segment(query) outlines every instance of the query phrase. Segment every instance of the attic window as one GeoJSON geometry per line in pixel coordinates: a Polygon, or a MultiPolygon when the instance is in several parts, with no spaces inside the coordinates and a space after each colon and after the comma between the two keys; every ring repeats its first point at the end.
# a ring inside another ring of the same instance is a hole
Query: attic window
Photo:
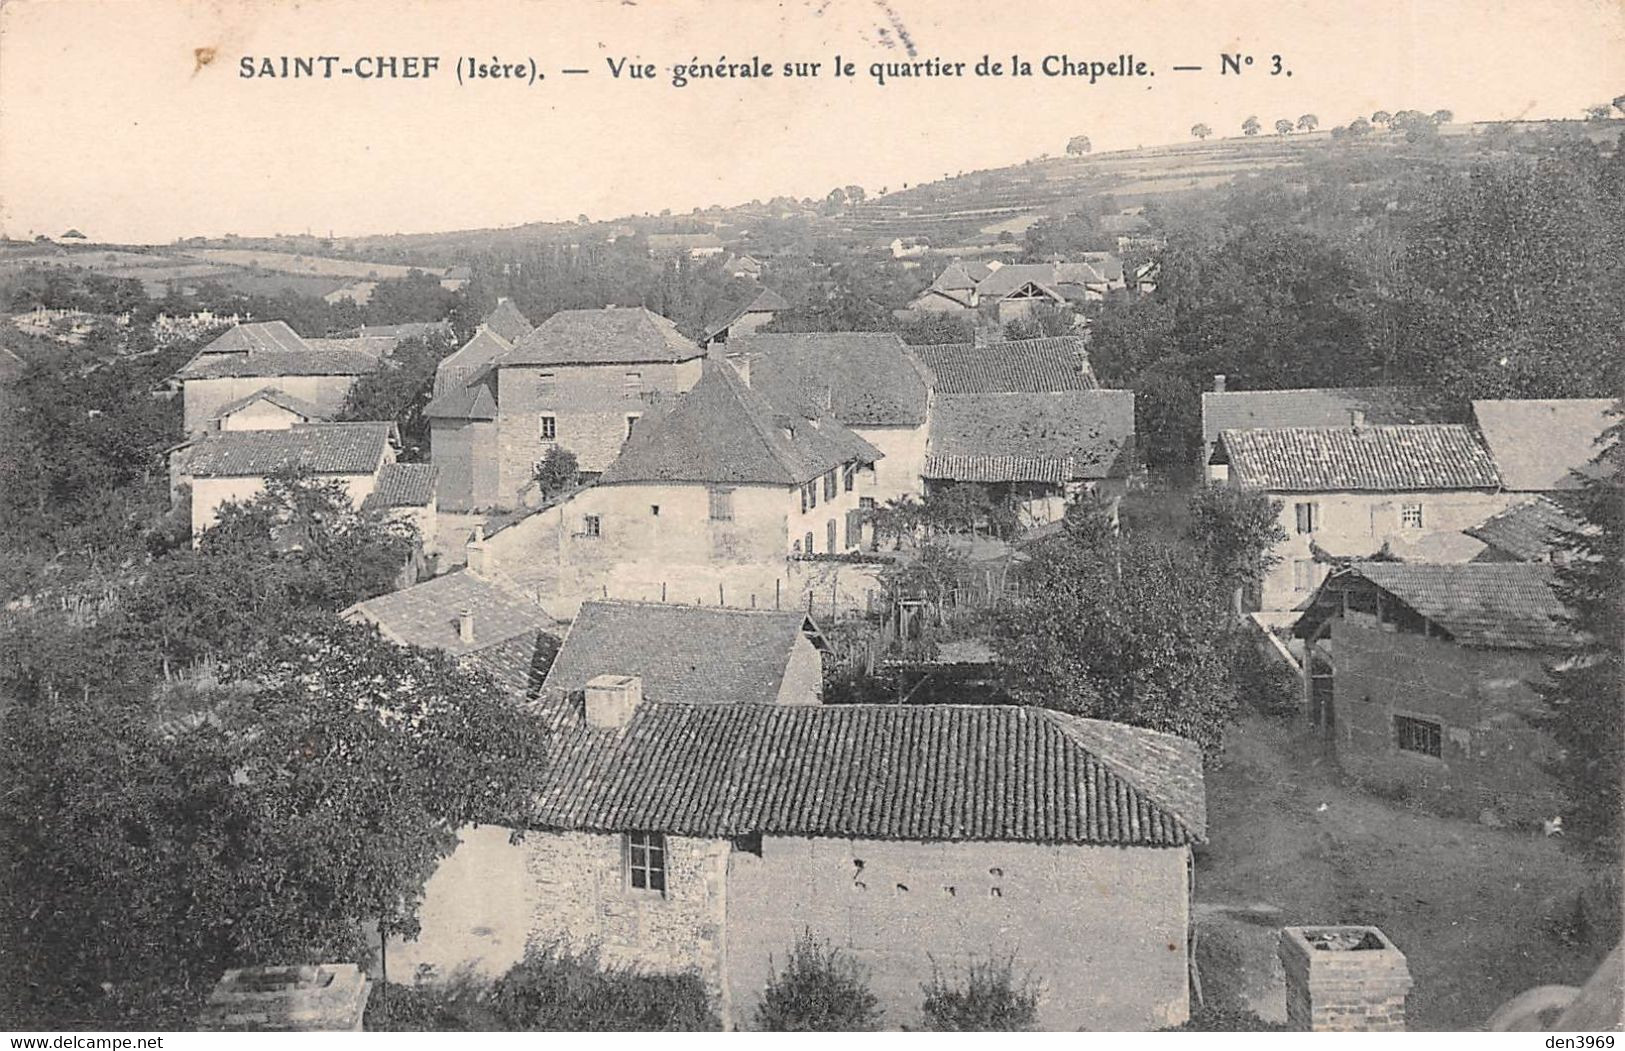
{"type": "Polygon", "coordinates": [[[750,833],[733,837],[732,842],[732,850],[739,852],[749,853],[761,858],[763,854],[763,838],[761,833],[750,833]]]}

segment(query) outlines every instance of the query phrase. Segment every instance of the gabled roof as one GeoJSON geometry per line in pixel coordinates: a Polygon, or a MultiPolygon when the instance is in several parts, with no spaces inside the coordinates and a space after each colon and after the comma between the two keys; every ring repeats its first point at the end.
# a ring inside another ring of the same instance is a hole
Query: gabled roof
{"type": "Polygon", "coordinates": [[[481,323],[482,328],[494,334],[511,345],[515,343],[531,331],[534,327],[509,298],[501,298],[494,309],[481,323]]]}
{"type": "Polygon", "coordinates": [[[760,393],[745,385],[731,365],[710,359],[695,387],[657,412],[644,416],[617,458],[601,475],[598,484],[666,482],[750,483],[788,485],[806,483],[849,461],[874,462],[881,454],[834,419],[814,421],[777,409],[760,393]]]}
{"type": "Polygon", "coordinates": [[[967,291],[975,287],[980,277],[985,277],[985,270],[977,277],[973,277],[964,264],[956,260],[948,265],[937,277],[930,288],[939,291],[967,291]]]}
{"type": "Polygon", "coordinates": [[[1480,430],[1507,488],[1516,491],[1545,491],[1575,488],[1580,484],[1573,472],[1594,473],[1593,460],[1601,450],[1596,440],[1620,418],[1610,414],[1615,402],[1608,399],[1507,399],[1473,401],[1472,408],[1480,430]]]}
{"type": "Polygon", "coordinates": [[[263,351],[298,351],[308,349],[308,343],[284,321],[274,321],[237,324],[226,330],[200,350],[200,354],[222,354],[251,353],[263,351]]]}
{"type": "Polygon", "coordinates": [[[438,394],[424,407],[425,418],[441,419],[495,420],[498,414],[496,402],[488,386],[483,383],[465,387],[451,387],[444,393],[438,394]]]}
{"type": "Polygon", "coordinates": [[[496,360],[513,349],[513,344],[493,331],[482,326],[462,347],[437,364],[435,376],[435,394],[439,396],[460,387],[471,385],[483,376],[496,360]]]}
{"type": "Polygon", "coordinates": [[[1555,502],[1543,496],[1538,497],[1505,509],[1464,532],[1510,558],[1519,561],[1543,561],[1549,558],[1553,550],[1567,547],[1566,535],[1581,529],[1581,524],[1555,502]]]}
{"type": "Polygon", "coordinates": [[[345,345],[360,341],[315,341],[298,350],[261,350],[239,353],[200,353],[176,373],[181,380],[233,378],[273,378],[283,376],[360,376],[377,370],[380,360],[377,356],[345,345]]]}
{"type": "Polygon", "coordinates": [[[1001,341],[984,344],[948,344],[915,346],[910,349],[935,377],[934,390],[939,393],[1020,392],[1042,392],[1098,389],[1099,385],[1089,365],[1085,340],[1078,335],[1025,340],[1001,341]]]}
{"type": "Polygon", "coordinates": [[[1452,490],[1499,488],[1500,480],[1494,464],[1471,428],[1453,424],[1223,430],[1212,463],[1228,463],[1231,480],[1243,485],[1283,492],[1452,490]]]}
{"type": "Polygon", "coordinates": [[[981,297],[1003,298],[1029,284],[1035,284],[1057,298],[1067,298],[1068,286],[1092,287],[1112,284],[1123,281],[1123,266],[1114,254],[1103,252],[1080,253],[1074,260],[1045,263],[1008,264],[993,268],[977,282],[976,289],[981,297]]]}
{"type": "Polygon", "coordinates": [[[1186,739],[1044,709],[1012,706],[888,705],[732,705],[643,702],[623,731],[580,729],[562,733],[529,822],[533,827],[606,831],[642,830],[710,838],[752,834],[922,841],[991,841],[1179,847],[1205,837],[1205,799],[1199,750],[1186,739]]]}
{"type": "Polygon", "coordinates": [[[1078,477],[1076,465],[1072,457],[1058,458],[1036,455],[961,455],[925,456],[921,471],[921,478],[971,483],[1036,482],[1054,484],[1064,484],[1078,477]]]}
{"type": "Polygon", "coordinates": [[[582,690],[590,679],[602,674],[641,676],[645,700],[699,703],[776,703],[793,650],[801,638],[818,633],[816,627],[804,612],[728,608],[626,601],[590,601],[583,604],[544,683],[543,688],[569,692],[582,690]]]}
{"type": "Polygon", "coordinates": [[[1202,420],[1204,447],[1209,449],[1224,429],[1300,427],[1332,427],[1352,425],[1355,413],[1363,414],[1363,422],[1374,425],[1463,422],[1443,404],[1437,394],[1411,388],[1372,387],[1368,388],[1325,388],[1207,392],[1202,393],[1202,420]]]}
{"type": "Polygon", "coordinates": [[[735,338],[726,345],[730,357],[744,355],[749,361],[750,385],[782,409],[813,417],[828,414],[850,427],[917,426],[925,421],[929,394],[927,379],[897,333],[841,332],[835,333],[757,334],[735,338]]]}
{"type": "Polygon", "coordinates": [[[386,463],[380,468],[374,490],[363,500],[363,510],[379,510],[407,507],[425,507],[433,502],[438,468],[431,464],[419,463],[386,463]]]}
{"type": "Polygon", "coordinates": [[[398,439],[394,423],[385,422],[323,423],[297,424],[285,430],[210,431],[188,447],[184,472],[191,477],[263,477],[287,468],[303,469],[316,474],[369,475],[378,471],[392,442],[398,439]]]}
{"type": "Polygon", "coordinates": [[[464,569],[438,576],[404,589],[354,604],[342,614],[347,619],[362,619],[378,626],[384,636],[402,644],[440,650],[456,656],[469,655],[534,631],[555,631],[557,626],[538,603],[517,588],[464,569]],[[460,614],[466,610],[473,615],[473,640],[465,643],[460,634],[460,614]]]}
{"type": "Polygon", "coordinates": [[[940,460],[955,457],[1024,457],[1055,461],[1071,461],[1072,479],[1096,479],[1126,476],[1131,466],[1134,442],[1134,392],[1123,390],[1078,390],[1042,393],[937,394],[933,404],[927,453],[940,460]]]}
{"type": "Polygon", "coordinates": [[[514,349],[500,359],[499,366],[566,364],[660,363],[692,360],[704,353],[696,344],[679,333],[673,321],[643,308],[610,307],[599,310],[561,310],[516,342],[514,349]]]}
{"type": "Polygon", "coordinates": [[[305,422],[321,422],[327,419],[328,413],[312,403],[284,392],[274,387],[265,387],[223,405],[211,415],[211,420],[221,420],[257,402],[263,401],[296,414],[305,422]]]}
{"type": "Polygon", "coordinates": [[[1358,562],[1328,578],[1294,628],[1295,635],[1306,637],[1342,605],[1336,595],[1358,579],[1368,581],[1445,631],[1460,645],[1484,648],[1563,649],[1577,645],[1577,636],[1564,621],[1567,612],[1553,587],[1555,576],[1551,566],[1518,562],[1500,563],[1412,564],[1393,562],[1358,562]]]}
{"type": "Polygon", "coordinates": [[[789,309],[790,304],[777,292],[767,288],[757,287],[722,304],[712,315],[712,319],[705,326],[706,339],[710,339],[750,313],[772,313],[789,309]]]}

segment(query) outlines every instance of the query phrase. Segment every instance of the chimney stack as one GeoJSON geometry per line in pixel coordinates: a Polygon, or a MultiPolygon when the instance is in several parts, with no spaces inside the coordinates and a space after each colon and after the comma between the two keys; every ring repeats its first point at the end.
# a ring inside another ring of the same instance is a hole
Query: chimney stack
{"type": "Polygon", "coordinates": [[[490,569],[490,558],[487,546],[480,540],[472,539],[465,547],[467,571],[481,577],[489,577],[490,569]]]}
{"type": "Polygon", "coordinates": [[[1360,409],[1352,409],[1349,411],[1351,426],[1357,429],[1365,425],[1365,412],[1360,409]]]}
{"type": "Polygon", "coordinates": [[[1213,379],[1213,391],[1216,393],[1224,393],[1226,390],[1226,384],[1227,378],[1226,374],[1214,374],[1213,379]]]}
{"type": "Polygon", "coordinates": [[[601,674],[589,680],[585,687],[585,716],[589,726],[604,729],[623,729],[628,725],[635,710],[642,701],[642,682],[640,677],[609,674],[601,674]]]}
{"type": "Polygon", "coordinates": [[[1406,996],[1413,983],[1404,954],[1376,927],[1352,925],[1282,928],[1278,951],[1285,973],[1288,1025],[1293,1030],[1324,1032],[1398,1032],[1406,1030],[1406,996]]]}
{"type": "Polygon", "coordinates": [[[474,616],[471,610],[465,608],[460,611],[458,617],[458,630],[459,640],[465,644],[471,644],[475,641],[474,624],[474,616]]]}

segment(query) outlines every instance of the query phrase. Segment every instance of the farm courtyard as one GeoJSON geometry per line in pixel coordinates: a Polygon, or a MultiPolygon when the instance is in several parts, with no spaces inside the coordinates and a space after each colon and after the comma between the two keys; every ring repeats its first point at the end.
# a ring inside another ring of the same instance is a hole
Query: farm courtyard
{"type": "Polygon", "coordinates": [[[1406,954],[1415,984],[1408,1001],[1411,1030],[1477,1030],[1502,1003],[1530,987],[1546,984],[1581,985],[1611,947],[1605,932],[1575,928],[1576,899],[1594,873],[1556,838],[1547,839],[1539,829],[1495,828],[1435,815],[1373,796],[1346,782],[1313,730],[1300,724],[1248,713],[1229,732],[1224,762],[1207,776],[1210,843],[1198,851],[1196,884],[1197,952],[1205,996],[1214,1005],[1249,1008],[1268,1021],[1285,1021],[1285,999],[1276,947],[1280,926],[1317,923],[1376,924],[1406,954]]]}

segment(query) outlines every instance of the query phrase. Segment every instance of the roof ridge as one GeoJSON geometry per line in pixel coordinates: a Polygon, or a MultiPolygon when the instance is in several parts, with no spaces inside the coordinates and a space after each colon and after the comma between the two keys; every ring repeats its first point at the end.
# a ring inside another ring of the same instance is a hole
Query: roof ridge
{"type": "MultiPolygon", "coordinates": [[[[1161,792],[1143,783],[1143,774],[1114,756],[1107,756],[1093,742],[1079,739],[1076,724],[1103,724],[1126,728],[1137,734],[1163,739],[1175,747],[1184,746],[1195,747],[1194,742],[1179,735],[1126,723],[1096,719],[1048,708],[1040,708],[1043,715],[1073,745],[1086,753],[1109,773],[1125,783],[1154,806],[1167,814],[1193,834],[1201,835],[1193,825],[1190,817],[1180,812],[1176,805],[1167,801],[1161,792]]],[[[1205,815],[1200,823],[1205,827],[1205,815]]]]}
{"type": "Polygon", "coordinates": [[[773,411],[774,407],[757,393],[756,397],[761,401],[761,409],[751,403],[747,392],[752,391],[733,367],[725,362],[717,362],[707,359],[707,365],[713,370],[724,376],[724,380],[744,411],[747,421],[758,436],[779,468],[788,476],[791,484],[795,484],[798,473],[796,466],[787,456],[772,432],[772,422],[760,419],[761,410],[773,411]]]}

